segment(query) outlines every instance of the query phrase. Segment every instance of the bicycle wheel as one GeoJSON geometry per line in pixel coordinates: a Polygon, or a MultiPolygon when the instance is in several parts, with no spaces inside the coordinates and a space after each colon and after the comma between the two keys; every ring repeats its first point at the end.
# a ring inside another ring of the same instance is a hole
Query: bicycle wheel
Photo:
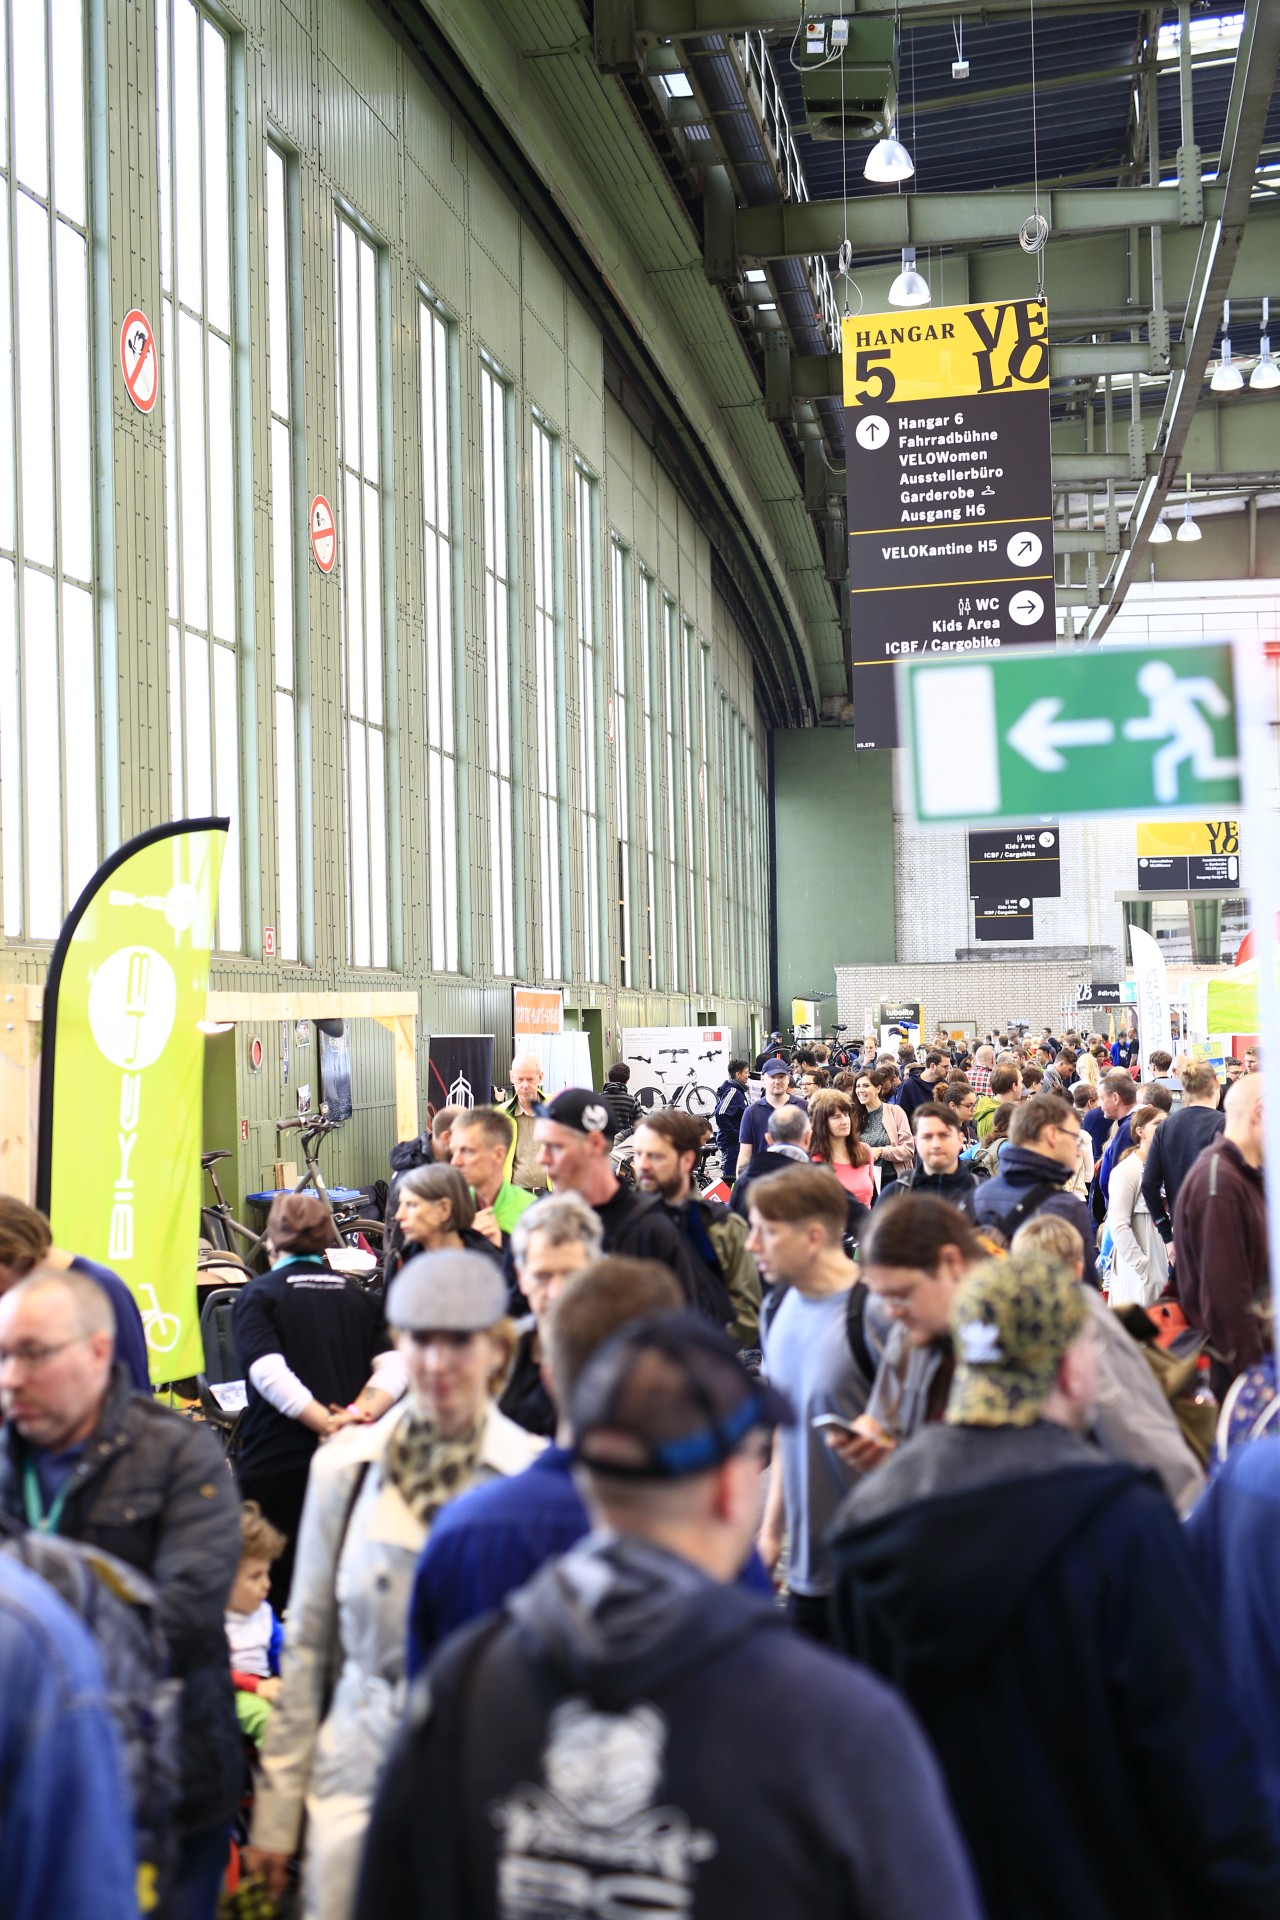
{"type": "Polygon", "coordinates": [[[637,1090],[635,1097],[642,1110],[646,1112],[653,1111],[665,1105],[666,1099],[663,1090],[657,1086],[650,1085],[637,1090]]]}
{"type": "Polygon", "coordinates": [[[684,1103],[688,1112],[695,1117],[708,1118],[715,1112],[716,1094],[706,1086],[694,1084],[688,1088],[684,1103]]]}
{"type": "Polygon", "coordinates": [[[381,1245],[385,1229],[385,1223],[378,1220],[365,1218],[339,1219],[338,1229],[343,1239],[348,1241],[358,1236],[363,1236],[371,1242],[381,1245]]]}

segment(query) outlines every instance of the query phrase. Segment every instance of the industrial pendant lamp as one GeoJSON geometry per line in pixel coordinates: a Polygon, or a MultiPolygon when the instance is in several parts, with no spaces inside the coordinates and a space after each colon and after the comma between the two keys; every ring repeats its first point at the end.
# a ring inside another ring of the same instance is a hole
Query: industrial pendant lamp
{"type": "Polygon", "coordinates": [[[902,249],[902,265],[900,273],[894,279],[888,291],[888,300],[891,305],[902,307],[913,307],[928,304],[932,298],[928,283],[916,268],[916,251],[912,246],[902,249]]]}
{"type": "Polygon", "coordinates": [[[1187,489],[1183,519],[1176,532],[1176,540],[1180,543],[1193,543],[1202,540],[1202,531],[1192,516],[1191,497],[1191,477],[1189,472],[1187,478],[1187,489]]]}
{"type": "Polygon", "coordinates": [[[1280,386],[1280,369],[1272,357],[1269,333],[1269,297],[1264,297],[1259,360],[1250,373],[1249,385],[1252,390],[1269,390],[1280,386]]]}
{"type": "Polygon", "coordinates": [[[1171,542],[1174,536],[1165,518],[1163,507],[1148,537],[1148,544],[1166,544],[1171,542]]]}
{"type": "Polygon", "coordinates": [[[1211,390],[1222,393],[1239,391],[1244,383],[1242,372],[1232,362],[1231,345],[1229,335],[1229,300],[1224,300],[1221,351],[1221,360],[1210,381],[1211,390]]]}
{"type": "Polygon", "coordinates": [[[864,163],[864,178],[876,184],[896,184],[912,178],[915,172],[914,161],[905,147],[891,132],[875,142],[864,163]]]}

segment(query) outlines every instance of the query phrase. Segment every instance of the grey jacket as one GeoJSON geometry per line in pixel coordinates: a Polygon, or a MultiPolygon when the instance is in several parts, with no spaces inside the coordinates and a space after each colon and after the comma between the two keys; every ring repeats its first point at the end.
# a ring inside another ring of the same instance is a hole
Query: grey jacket
{"type": "MultiPolygon", "coordinates": [[[[182,1832],[202,1832],[230,1818],[238,1802],[242,1768],[223,1612],[239,1563],[239,1500],[224,1457],[208,1429],[178,1416],[155,1400],[132,1391],[122,1367],[116,1366],[97,1426],[72,1473],[59,1528],[64,1537],[102,1548],[146,1575],[157,1591],[156,1620],[166,1640],[173,1672],[182,1680],[182,1792],[175,1820],[182,1832]]],[[[25,1521],[22,1480],[24,1443],[11,1424],[0,1433],[0,1509],[20,1521],[25,1521]]]]}

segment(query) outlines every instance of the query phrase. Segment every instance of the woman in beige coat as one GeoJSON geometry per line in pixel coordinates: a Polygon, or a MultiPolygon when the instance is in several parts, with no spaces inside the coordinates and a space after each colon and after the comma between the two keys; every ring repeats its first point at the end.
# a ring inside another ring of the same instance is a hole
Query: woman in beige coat
{"type": "Polygon", "coordinates": [[[1168,1282],[1168,1258],[1165,1245],[1152,1220],[1142,1190],[1142,1175],[1152,1138],[1167,1116],[1154,1106],[1141,1106],[1134,1112],[1131,1123],[1131,1145],[1118,1162],[1110,1175],[1107,1220],[1114,1249],[1108,1296],[1112,1308],[1135,1303],[1145,1307],[1155,1303],[1168,1282]]]}
{"type": "Polygon", "coordinates": [[[266,1735],[246,1867],[264,1874],[273,1895],[283,1892],[289,1860],[304,1839],[302,1920],[349,1920],[363,1841],[377,1777],[404,1710],[407,1621],[413,1576],[434,1515],[448,1500],[484,1479],[521,1472],[545,1444],[499,1413],[492,1396],[509,1354],[502,1335],[507,1292],[500,1270],[483,1256],[465,1251],[425,1253],[408,1262],[389,1288],[387,1317],[406,1365],[408,1397],[374,1424],[350,1426],[319,1450],[312,1464],[286,1621],[279,1696],[266,1735]]]}
{"type": "Polygon", "coordinates": [[[909,1118],[902,1110],[882,1097],[894,1076],[882,1069],[859,1069],[855,1087],[860,1136],[871,1152],[872,1161],[881,1169],[876,1186],[881,1186],[910,1171],[915,1161],[915,1149],[909,1118]]]}

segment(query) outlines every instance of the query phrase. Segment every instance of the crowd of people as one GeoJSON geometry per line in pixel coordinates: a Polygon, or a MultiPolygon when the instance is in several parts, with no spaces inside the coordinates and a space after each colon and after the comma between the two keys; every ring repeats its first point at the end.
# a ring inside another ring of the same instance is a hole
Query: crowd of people
{"type": "Polygon", "coordinates": [[[47,1223],[22,1201],[0,1198],[0,1746],[0,1913],[15,1920],[198,1920],[281,1911],[316,1920],[554,1920],[631,1913],[835,1920],[1272,1920],[1280,1910],[1280,1442],[1257,1052],[1215,1066],[1072,1030],[854,1048],[769,1043],[756,1060],[732,1059],[708,1117],[637,1101],[621,1063],[596,1087],[543,1094],[536,1058],[513,1061],[508,1101],[435,1113],[429,1132],[394,1149],[381,1284],[334,1269],[332,1216],[316,1196],[280,1196],[267,1217],[267,1269],[244,1282],[231,1321],[247,1402],[228,1440],[147,1389],[138,1309],[114,1274],[51,1246],[47,1223]]]}

